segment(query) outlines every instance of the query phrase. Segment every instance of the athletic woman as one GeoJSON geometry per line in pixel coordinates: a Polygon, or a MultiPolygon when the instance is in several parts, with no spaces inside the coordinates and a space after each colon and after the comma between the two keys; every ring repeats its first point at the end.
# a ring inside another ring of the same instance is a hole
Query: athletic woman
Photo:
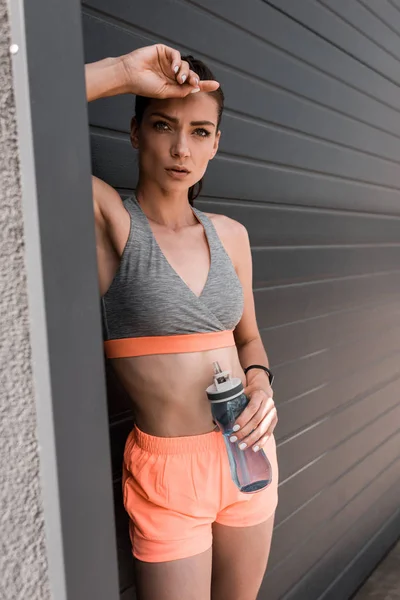
{"type": "Polygon", "coordinates": [[[133,403],[136,424],[125,445],[123,483],[124,505],[129,515],[138,599],[144,600],[255,600],[266,568],[277,501],[278,469],[273,431],[277,422],[267,358],[257,326],[252,288],[252,264],[248,233],[243,225],[225,216],[201,212],[192,205],[210,160],[216,155],[221,134],[220,126],[224,97],[220,87],[205,64],[165,46],[157,45],[139,49],[123,57],[106,59],[86,66],[87,100],[125,93],[136,94],[135,114],[131,123],[130,143],[138,151],[139,177],[135,195],[123,201],[115,189],[94,176],[93,189],[99,275],[106,354],[133,403]],[[221,433],[215,428],[205,390],[213,382],[213,362],[242,380],[251,401],[237,420],[232,442],[244,452],[265,451],[272,465],[272,483],[261,492],[242,494],[231,479],[227,454],[221,433]]]}

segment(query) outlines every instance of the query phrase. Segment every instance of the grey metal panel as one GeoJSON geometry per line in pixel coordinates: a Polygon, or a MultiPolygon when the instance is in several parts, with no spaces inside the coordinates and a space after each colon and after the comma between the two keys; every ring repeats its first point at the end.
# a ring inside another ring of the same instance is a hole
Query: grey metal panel
{"type": "Polygon", "coordinates": [[[283,326],[262,329],[261,333],[265,340],[266,345],[270,346],[269,356],[272,363],[276,367],[288,362],[301,359],[307,356],[324,351],[328,348],[337,346],[347,342],[371,336],[382,328],[387,329],[390,325],[397,326],[400,322],[400,307],[395,304],[387,303],[383,304],[362,306],[345,311],[335,312],[306,320],[290,323],[283,326]]]}
{"type": "MultiPolygon", "coordinates": [[[[359,48],[357,43],[362,37],[365,45],[365,38],[370,40],[394,58],[400,59],[400,52],[398,35],[395,33],[365,7],[357,2],[348,2],[345,0],[319,0],[319,2],[329,8],[330,11],[337,15],[353,28],[351,35],[343,36],[341,40],[342,45],[345,44],[348,51],[365,61],[365,54],[359,48]]],[[[332,35],[332,32],[327,31],[327,35],[332,35]]],[[[361,46],[364,51],[365,46],[361,46]]],[[[392,64],[390,60],[388,64],[392,64]]]]}
{"type": "MultiPolygon", "coordinates": [[[[314,532],[310,532],[310,536],[304,540],[300,541],[292,555],[274,571],[268,573],[263,582],[261,596],[264,592],[265,597],[292,599],[304,598],[304,590],[294,585],[321,559],[321,555],[326,554],[336,543],[345,546],[347,533],[351,527],[357,524],[357,520],[365,517],[364,524],[370,520],[376,503],[384,503],[389,492],[390,500],[389,513],[394,513],[398,508],[398,501],[390,491],[391,486],[398,484],[400,474],[398,461],[394,466],[390,467],[374,479],[352,499],[338,512],[325,521],[323,526],[314,532]]],[[[307,593],[307,600],[314,600],[320,596],[307,593]]],[[[325,581],[329,578],[325,576],[325,581]]]]}
{"type": "MultiPolygon", "coordinates": [[[[346,0],[319,0],[319,2],[329,8],[333,13],[337,15],[353,28],[350,35],[350,30],[348,30],[349,35],[342,36],[341,40],[341,44],[347,44],[346,47],[353,55],[363,59],[363,55],[359,52],[357,44],[361,37],[366,38],[373,42],[393,57],[400,58],[400,50],[397,35],[381,21],[376,18],[366,7],[356,2],[346,2],[346,0]]],[[[332,31],[326,31],[328,37],[332,35],[332,31]]]]}
{"type": "MultiPolygon", "coordinates": [[[[358,491],[366,486],[371,480],[371,471],[377,476],[392,460],[398,463],[398,457],[397,446],[400,440],[400,436],[398,434],[360,459],[360,461],[351,466],[345,473],[331,483],[317,492],[314,497],[293,516],[288,517],[284,522],[279,523],[275,530],[275,539],[269,565],[272,569],[285,560],[297,545],[299,540],[304,540],[318,527],[323,526],[324,522],[349,501],[358,491]]],[[[395,464],[395,473],[399,475],[399,464],[395,464]]]]}
{"type": "Polygon", "coordinates": [[[279,286],[267,289],[256,289],[254,294],[258,317],[258,323],[261,328],[282,325],[288,322],[299,321],[326,314],[365,305],[367,303],[378,303],[393,297],[400,292],[400,275],[397,271],[392,273],[340,279],[290,286],[279,286]]]}
{"type": "MultiPolygon", "coordinates": [[[[196,202],[202,210],[225,213],[247,225],[253,250],[255,300],[259,327],[277,377],[275,391],[280,417],[277,435],[281,477],[280,496],[270,567],[259,598],[300,600],[322,597],[325,588],[342,589],[340,570],[349,596],[366,572],[369,539],[379,534],[383,542],[382,553],[389,538],[384,527],[396,510],[394,501],[399,479],[399,385],[400,325],[397,299],[400,291],[399,247],[400,241],[400,198],[398,168],[400,160],[400,47],[397,34],[386,23],[387,1],[381,17],[359,2],[276,0],[269,2],[229,0],[153,0],[135,5],[118,0],[87,0],[82,10],[87,60],[121,54],[146,43],[163,42],[205,59],[221,82],[227,98],[220,152],[209,168],[202,198],[196,202]],[[352,555],[361,557],[350,575],[340,557],[352,555]]],[[[128,196],[137,182],[136,158],[127,135],[135,98],[127,96],[97,101],[90,108],[93,170],[128,196]]],[[[131,419],[119,391],[109,403],[116,486],[120,485],[120,454],[131,419]]],[[[123,572],[122,598],[134,596],[128,572],[123,572]]],[[[122,515],[118,546],[127,548],[122,515]]],[[[374,545],[373,559],[380,557],[374,545]]]]}
{"type": "MultiPolygon", "coordinates": [[[[391,505],[388,512],[389,514],[387,521],[383,523],[379,529],[375,528],[371,530],[371,535],[362,543],[356,538],[357,544],[346,544],[345,547],[351,547],[351,554],[340,572],[340,576],[336,576],[320,597],[320,600],[335,600],[338,598],[348,598],[369,575],[382,558],[382,548],[388,549],[391,548],[398,538],[398,533],[400,526],[400,508],[393,516],[393,510],[391,505]]],[[[360,522],[359,525],[362,530],[371,522],[370,515],[367,515],[366,523],[360,522]]],[[[400,492],[396,486],[393,493],[398,497],[400,492]]],[[[384,501],[389,497],[385,493],[384,501]]]]}
{"type": "Polygon", "coordinates": [[[261,288],[272,286],[323,280],[339,277],[346,277],[385,272],[398,270],[400,262],[400,245],[382,247],[361,245],[361,246],[327,248],[315,246],[310,248],[299,247],[281,248],[266,247],[256,248],[253,251],[254,287],[261,288]],[[278,263],[281,266],[278,273],[276,268],[278,263]]]}
{"type": "Polygon", "coordinates": [[[388,327],[374,334],[374,330],[368,335],[369,327],[360,338],[355,340],[346,340],[336,346],[326,348],[311,355],[306,355],[298,360],[274,367],[277,379],[275,386],[277,397],[282,401],[289,401],[334,380],[339,375],[343,377],[363,366],[364,362],[371,358],[375,353],[370,347],[369,340],[374,339],[374,345],[378,350],[378,356],[384,356],[389,349],[396,351],[398,347],[400,328],[396,327],[388,327]],[[332,369],[333,363],[336,369],[332,369]]]}
{"type": "MultiPolygon", "coordinates": [[[[262,0],[279,10],[322,38],[341,50],[360,61],[362,65],[366,64],[391,79],[395,80],[396,65],[395,56],[385,55],[382,51],[381,44],[374,46],[365,34],[371,30],[371,17],[380,17],[385,0],[379,1],[379,8],[372,12],[368,7],[368,3],[359,0],[349,3],[357,5],[348,11],[354,17],[338,18],[337,12],[343,13],[342,2],[338,2],[338,6],[332,4],[334,11],[327,10],[327,2],[316,0],[303,0],[301,5],[294,0],[262,0]],[[353,27],[355,11],[357,16],[357,27],[353,27]]],[[[381,32],[382,39],[386,39],[383,25],[389,26],[386,20],[382,20],[375,32],[376,39],[377,31],[381,32]]],[[[388,31],[389,36],[393,41],[393,34],[397,32],[393,28],[392,32],[388,31]]],[[[373,0],[369,2],[370,6],[378,7],[373,0]]],[[[358,78],[353,85],[359,85],[358,78]]]]}
{"type": "Polygon", "coordinates": [[[277,524],[297,513],[301,507],[307,503],[326,486],[334,481],[350,467],[363,457],[376,446],[389,441],[389,437],[398,435],[398,423],[394,423],[391,418],[394,408],[377,421],[371,423],[356,433],[354,433],[329,451],[316,458],[310,463],[305,465],[288,479],[280,481],[280,502],[277,513],[277,524]]]}
{"type": "MultiPolygon", "coordinates": [[[[354,556],[359,548],[366,548],[367,552],[377,532],[381,534],[381,530],[388,522],[395,526],[396,521],[391,518],[393,514],[398,516],[398,500],[400,489],[399,480],[399,464],[391,466],[379,480],[380,490],[366,490],[365,497],[372,495],[372,502],[369,508],[361,517],[357,514],[349,518],[348,528],[344,530],[344,534],[327,552],[320,556],[312,569],[301,578],[285,597],[286,600],[304,597],[305,592],[310,600],[318,598],[325,598],[325,592],[334,581],[337,585],[338,580],[334,575],[340,570],[345,571],[348,564],[352,565],[355,574],[354,556]],[[396,481],[389,487],[393,473],[396,481]]],[[[346,595],[339,595],[335,598],[348,598],[353,590],[349,590],[346,595]]],[[[379,555],[376,551],[374,558],[379,560],[379,555]]],[[[391,540],[397,540],[393,536],[391,540]]]]}
{"type": "Polygon", "coordinates": [[[294,17],[298,26],[297,19],[307,27],[307,32],[302,35],[312,35],[315,31],[319,33],[318,38],[324,46],[322,54],[313,60],[321,63],[321,68],[336,74],[339,79],[344,79],[351,85],[375,96],[375,92],[367,84],[372,83],[374,75],[387,78],[384,92],[376,95],[383,102],[397,107],[398,91],[395,86],[399,83],[398,76],[399,63],[396,55],[393,55],[364,35],[363,26],[365,19],[370,26],[371,14],[362,6],[353,7],[352,12],[357,11],[357,27],[353,27],[346,19],[338,18],[335,11],[331,11],[314,0],[305,0],[302,4],[302,15],[292,0],[271,0],[266,3],[272,5],[294,17]],[[389,92],[388,83],[394,85],[389,92]],[[357,72],[355,78],[351,78],[357,72]]]}
{"type": "MultiPolygon", "coordinates": [[[[397,420],[396,429],[400,423],[400,409],[397,392],[399,385],[397,378],[394,382],[353,403],[346,404],[338,410],[328,415],[307,429],[279,444],[280,470],[280,476],[284,480],[298,472],[305,464],[309,464],[333,447],[363,428],[367,424],[373,421],[386,424],[387,416],[390,412],[390,419],[397,420]]],[[[373,445],[374,441],[368,440],[369,444],[373,445]]]]}
{"type": "Polygon", "coordinates": [[[97,277],[84,80],[80,7],[78,2],[40,0],[12,3],[12,38],[19,48],[13,59],[19,133],[31,333],[38,422],[38,435],[51,591],[54,598],[62,600],[93,597],[110,600],[116,598],[118,591],[110,464],[97,277]]]}
{"type": "Polygon", "coordinates": [[[386,0],[380,0],[379,6],[372,0],[358,0],[361,4],[367,8],[374,15],[385,24],[393,31],[400,34],[400,15],[398,10],[394,7],[386,0]]]}
{"type": "MultiPolygon", "coordinates": [[[[288,595],[287,600],[302,597],[306,592],[310,599],[315,598],[324,599],[328,596],[324,592],[332,593],[331,585],[335,586],[338,582],[336,575],[338,571],[345,572],[349,565],[363,577],[363,573],[359,571],[360,567],[356,568],[354,559],[359,548],[365,548],[365,554],[371,552],[371,543],[377,534],[382,535],[382,528],[387,526],[388,522],[392,527],[396,527],[396,522],[392,517],[393,513],[398,515],[397,507],[400,488],[398,479],[399,469],[397,464],[397,481],[388,489],[382,489],[382,494],[366,513],[355,521],[349,522],[349,529],[341,539],[325,554],[318,560],[316,564],[298,583],[288,595]]],[[[387,540],[381,540],[381,552],[383,547],[390,548],[396,538],[392,531],[390,536],[386,535],[387,540]]],[[[339,593],[334,598],[348,598],[354,589],[348,589],[347,593],[339,593]]],[[[381,557],[377,547],[371,558],[372,560],[379,561],[381,557]]],[[[374,568],[374,562],[370,562],[371,567],[374,568]]],[[[390,473],[386,473],[387,478],[390,473]]]]}
{"type": "Polygon", "coordinates": [[[372,392],[393,381],[394,374],[398,373],[400,348],[382,357],[374,360],[369,357],[360,368],[350,373],[343,374],[305,393],[286,402],[280,402],[277,395],[279,410],[279,427],[277,433],[278,440],[286,439],[306,429],[319,421],[330,417],[330,413],[338,409],[345,404],[372,392]]]}

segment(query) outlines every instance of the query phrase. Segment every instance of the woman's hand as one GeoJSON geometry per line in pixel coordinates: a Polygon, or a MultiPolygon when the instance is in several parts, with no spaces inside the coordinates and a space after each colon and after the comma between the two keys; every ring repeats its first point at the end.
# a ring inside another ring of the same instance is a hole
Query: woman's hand
{"type": "Polygon", "coordinates": [[[125,84],[128,92],[143,96],[157,98],[180,98],[197,91],[209,92],[214,91],[219,87],[219,83],[215,81],[200,81],[198,75],[189,69],[189,64],[181,59],[180,51],[161,44],[157,44],[138,49],[125,56],[121,57],[126,79],[125,84]]]}
{"type": "Polygon", "coordinates": [[[85,65],[86,91],[88,101],[128,93],[161,99],[166,98],[181,98],[198,91],[211,92],[219,88],[219,83],[215,81],[199,81],[198,75],[189,69],[189,65],[186,61],[182,61],[179,51],[161,44],[157,44],[138,49],[126,55],[115,58],[108,58],[85,65]]]}
{"type": "Polygon", "coordinates": [[[238,444],[240,449],[252,448],[255,453],[264,446],[273,432],[278,421],[277,413],[273,399],[273,391],[269,384],[268,376],[263,371],[248,378],[248,384],[244,391],[246,395],[250,400],[248,404],[236,421],[235,425],[233,428],[234,434],[230,437],[230,441],[238,444]]]}

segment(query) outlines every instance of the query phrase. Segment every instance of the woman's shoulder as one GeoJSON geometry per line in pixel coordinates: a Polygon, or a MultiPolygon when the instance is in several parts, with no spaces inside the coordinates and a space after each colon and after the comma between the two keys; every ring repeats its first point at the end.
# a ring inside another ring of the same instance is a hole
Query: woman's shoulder
{"type": "Polygon", "coordinates": [[[235,267],[239,264],[241,256],[246,255],[250,252],[250,245],[248,233],[246,227],[241,223],[225,215],[209,213],[205,213],[212,223],[222,244],[232,261],[235,267]]]}
{"type": "Polygon", "coordinates": [[[207,212],[206,215],[211,221],[221,239],[226,238],[233,239],[237,242],[248,243],[248,233],[246,227],[241,223],[225,215],[221,214],[216,214],[207,212]]]}

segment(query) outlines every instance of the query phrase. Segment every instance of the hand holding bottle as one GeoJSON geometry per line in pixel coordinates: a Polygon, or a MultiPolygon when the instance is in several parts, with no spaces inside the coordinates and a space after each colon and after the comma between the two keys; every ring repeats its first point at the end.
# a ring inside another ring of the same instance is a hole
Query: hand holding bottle
{"type": "Polygon", "coordinates": [[[206,391],[211,404],[211,411],[214,419],[222,433],[227,451],[232,479],[241,492],[248,493],[253,493],[264,489],[271,483],[272,477],[271,465],[263,450],[256,453],[250,451],[246,452],[246,448],[240,449],[237,444],[231,442],[234,424],[240,415],[245,411],[249,401],[245,394],[242,382],[240,378],[231,377],[229,371],[222,371],[219,364],[214,362],[214,384],[208,387],[206,391]]]}
{"type": "Polygon", "coordinates": [[[248,373],[247,380],[248,384],[244,391],[245,395],[249,398],[249,403],[237,419],[233,428],[233,434],[230,438],[231,442],[237,442],[241,450],[251,447],[256,452],[262,448],[267,442],[274,430],[278,421],[277,412],[273,398],[273,391],[269,383],[268,377],[264,371],[248,373]]]}

